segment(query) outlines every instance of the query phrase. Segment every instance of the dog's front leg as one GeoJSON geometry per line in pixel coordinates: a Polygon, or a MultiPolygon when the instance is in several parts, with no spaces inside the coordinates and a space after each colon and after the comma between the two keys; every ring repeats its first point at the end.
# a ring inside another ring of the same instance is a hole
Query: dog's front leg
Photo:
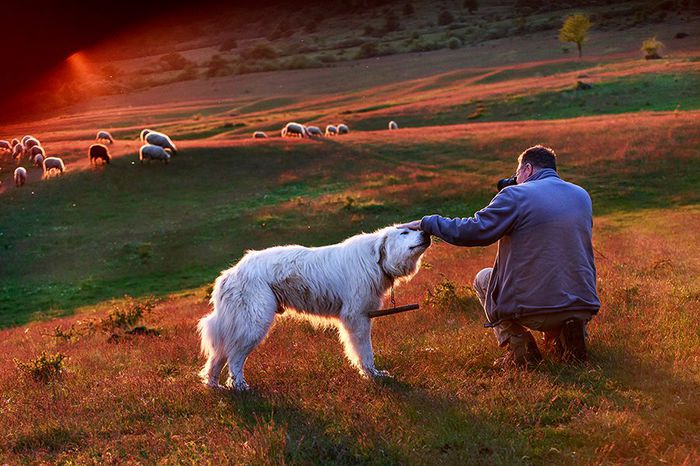
{"type": "Polygon", "coordinates": [[[344,339],[346,354],[352,363],[353,362],[364,376],[375,377],[389,377],[389,372],[375,369],[373,352],[371,340],[371,319],[365,314],[354,313],[340,318],[347,336],[344,339]]]}

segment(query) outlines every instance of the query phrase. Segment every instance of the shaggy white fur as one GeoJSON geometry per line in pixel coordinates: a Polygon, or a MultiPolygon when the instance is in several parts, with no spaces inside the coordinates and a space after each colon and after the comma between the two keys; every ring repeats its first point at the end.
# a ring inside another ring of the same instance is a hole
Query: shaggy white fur
{"type": "Polygon", "coordinates": [[[228,384],[237,390],[248,390],[248,385],[243,374],[243,368],[248,355],[266,336],[277,314],[289,310],[312,321],[324,320],[337,326],[348,360],[365,376],[384,376],[388,374],[375,368],[371,339],[371,321],[367,312],[379,308],[388,290],[397,282],[409,280],[419,269],[421,256],[430,245],[430,236],[422,232],[392,227],[381,229],[373,233],[356,235],[339,244],[315,248],[309,248],[295,245],[275,247],[260,251],[250,251],[233,267],[222,272],[215,282],[211,300],[215,310],[199,321],[198,328],[201,338],[201,350],[208,359],[200,374],[204,383],[211,387],[219,387],[218,380],[224,365],[228,363],[230,379],[228,384]]]}

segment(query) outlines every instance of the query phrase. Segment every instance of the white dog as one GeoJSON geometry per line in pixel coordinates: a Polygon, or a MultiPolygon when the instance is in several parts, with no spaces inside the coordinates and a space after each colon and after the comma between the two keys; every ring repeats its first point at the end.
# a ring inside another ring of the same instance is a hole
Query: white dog
{"type": "Polygon", "coordinates": [[[421,256],[430,245],[430,236],[422,232],[388,226],[373,233],[354,236],[339,244],[309,249],[298,245],[275,247],[260,251],[250,251],[233,267],[222,272],[215,282],[211,300],[215,310],[199,321],[198,327],[201,337],[201,348],[208,360],[200,374],[204,383],[211,387],[219,387],[218,380],[224,365],[228,363],[230,378],[229,382],[236,390],[245,390],[249,388],[243,374],[243,368],[248,355],[266,336],[277,314],[289,310],[316,319],[326,319],[337,325],[347,358],[364,376],[384,376],[388,374],[375,368],[371,339],[371,322],[367,312],[379,308],[388,290],[398,281],[407,281],[419,269],[421,256]]]}

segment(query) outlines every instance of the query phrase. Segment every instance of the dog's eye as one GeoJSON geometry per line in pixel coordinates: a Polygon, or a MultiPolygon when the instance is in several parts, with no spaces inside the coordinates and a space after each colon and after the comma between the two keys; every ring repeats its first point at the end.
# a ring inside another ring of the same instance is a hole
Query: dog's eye
{"type": "Polygon", "coordinates": [[[405,231],[400,234],[402,235],[406,235],[410,232],[407,231],[405,231]]]}

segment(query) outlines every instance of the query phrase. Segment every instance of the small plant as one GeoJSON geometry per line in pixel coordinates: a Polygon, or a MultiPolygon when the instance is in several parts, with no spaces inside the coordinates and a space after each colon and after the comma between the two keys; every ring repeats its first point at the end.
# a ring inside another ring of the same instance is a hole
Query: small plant
{"type": "Polygon", "coordinates": [[[124,301],[113,305],[112,309],[107,316],[101,320],[100,325],[102,328],[110,331],[119,330],[128,331],[132,330],[137,323],[149,312],[154,308],[156,303],[154,298],[148,298],[144,300],[137,300],[127,296],[124,301]]]}
{"type": "Polygon", "coordinates": [[[212,56],[207,64],[206,76],[210,78],[230,74],[231,70],[226,60],[218,54],[212,56]]]}
{"type": "Polygon", "coordinates": [[[462,43],[460,39],[456,37],[453,37],[449,39],[447,43],[447,47],[450,49],[459,49],[462,45],[462,43]]]}
{"type": "Polygon", "coordinates": [[[47,383],[60,377],[64,369],[64,361],[67,357],[61,353],[49,354],[42,352],[40,356],[27,362],[22,362],[16,359],[14,361],[17,369],[36,382],[47,383]]]}
{"type": "Polygon", "coordinates": [[[656,39],[656,37],[654,36],[643,41],[642,45],[640,50],[644,53],[644,58],[648,60],[653,59],[658,59],[662,58],[660,54],[661,49],[664,48],[664,44],[656,39]]]}
{"type": "Polygon", "coordinates": [[[471,288],[463,287],[459,287],[452,281],[446,277],[432,289],[428,291],[424,299],[424,305],[446,311],[462,312],[474,310],[479,311],[481,306],[474,292],[471,288]]]}

